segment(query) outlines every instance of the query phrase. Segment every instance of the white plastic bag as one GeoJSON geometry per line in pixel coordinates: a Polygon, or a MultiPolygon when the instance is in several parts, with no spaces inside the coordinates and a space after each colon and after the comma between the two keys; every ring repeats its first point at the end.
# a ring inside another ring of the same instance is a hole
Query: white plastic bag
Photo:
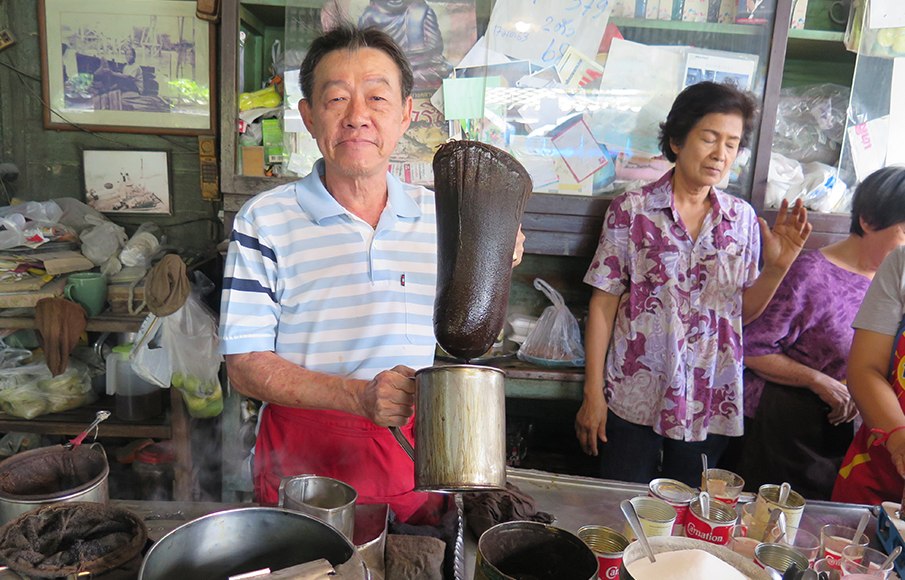
{"type": "Polygon", "coordinates": [[[126,242],[127,238],[124,228],[104,219],[99,219],[89,215],[84,219],[95,226],[83,231],[80,236],[82,245],[81,250],[82,254],[98,266],[104,265],[111,257],[115,257],[126,242]]]}
{"type": "Polygon", "coordinates": [[[801,184],[804,179],[804,174],[800,163],[777,152],[772,152],[768,175],[768,179],[764,203],[766,207],[776,208],[780,206],[781,202],[790,188],[801,184]]]}
{"type": "Polygon", "coordinates": [[[23,245],[39,245],[47,240],[44,230],[49,230],[58,225],[59,220],[63,212],[54,201],[38,202],[33,201],[0,208],[0,238],[0,249],[8,249],[23,245]]]}
{"type": "Polygon", "coordinates": [[[567,365],[580,366],[584,364],[585,351],[582,344],[578,322],[566,306],[561,295],[544,280],[536,278],[533,285],[548,297],[553,304],[544,310],[536,325],[530,332],[518,352],[518,359],[548,365],[567,365]]]}
{"type": "Polygon", "coordinates": [[[160,227],[150,222],[146,222],[141,224],[136,232],[128,241],[119,255],[119,260],[123,266],[129,267],[138,266],[146,268],[150,265],[151,259],[160,245],[160,227]]]}

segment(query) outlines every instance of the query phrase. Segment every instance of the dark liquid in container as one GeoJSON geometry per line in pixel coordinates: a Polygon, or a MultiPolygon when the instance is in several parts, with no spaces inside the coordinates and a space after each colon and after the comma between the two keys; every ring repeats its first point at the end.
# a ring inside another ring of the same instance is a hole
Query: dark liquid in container
{"type": "Polygon", "coordinates": [[[125,421],[139,421],[148,419],[158,416],[162,411],[162,399],[160,389],[156,389],[148,393],[130,396],[115,394],[116,408],[116,417],[125,421]]]}

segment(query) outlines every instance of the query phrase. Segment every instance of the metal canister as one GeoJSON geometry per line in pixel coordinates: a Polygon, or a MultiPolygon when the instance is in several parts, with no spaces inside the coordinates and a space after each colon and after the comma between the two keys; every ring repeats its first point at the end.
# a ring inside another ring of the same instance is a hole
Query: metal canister
{"type": "Polygon", "coordinates": [[[577,536],[588,545],[597,557],[599,564],[599,579],[604,580],[615,580],[619,575],[619,569],[623,559],[623,552],[630,543],[627,538],[615,530],[602,526],[591,525],[580,528],[577,536]]]}
{"type": "Polygon", "coordinates": [[[685,535],[690,538],[697,539],[720,545],[727,545],[730,540],[730,531],[737,518],[735,510],[719,500],[710,500],[709,518],[703,515],[699,496],[690,502],[686,523],[685,535]]]}
{"type": "Polygon", "coordinates": [[[677,515],[672,531],[672,535],[677,536],[684,536],[685,524],[689,505],[696,495],[694,491],[687,485],[677,480],[665,478],[653,479],[649,484],[649,494],[650,496],[667,502],[676,509],[677,515]]]}

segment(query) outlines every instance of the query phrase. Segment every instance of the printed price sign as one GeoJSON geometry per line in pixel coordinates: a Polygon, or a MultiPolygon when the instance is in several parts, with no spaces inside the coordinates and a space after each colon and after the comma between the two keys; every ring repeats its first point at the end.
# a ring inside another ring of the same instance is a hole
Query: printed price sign
{"type": "Polygon", "coordinates": [[[526,59],[543,66],[553,66],[566,54],[570,47],[593,58],[597,53],[612,7],[612,0],[562,0],[555,2],[540,0],[500,0],[494,5],[486,35],[488,48],[518,59],[526,59]]]}

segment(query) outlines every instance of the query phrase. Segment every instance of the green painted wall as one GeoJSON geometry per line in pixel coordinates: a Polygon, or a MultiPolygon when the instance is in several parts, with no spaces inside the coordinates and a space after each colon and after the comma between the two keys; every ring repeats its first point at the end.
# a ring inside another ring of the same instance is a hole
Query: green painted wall
{"type": "MultiPolygon", "coordinates": [[[[131,234],[142,221],[151,221],[162,227],[170,243],[191,251],[200,251],[220,241],[223,229],[218,218],[219,204],[203,200],[200,194],[198,144],[197,137],[188,137],[44,130],[41,97],[41,71],[38,26],[38,0],[0,0],[0,29],[9,29],[17,43],[0,53],[0,163],[11,162],[19,166],[20,176],[10,189],[10,193],[19,199],[40,201],[65,197],[85,200],[81,187],[81,151],[86,148],[99,149],[148,149],[169,151],[171,165],[174,214],[170,216],[112,217],[131,234]]],[[[9,203],[0,188],[0,206],[9,203]]],[[[219,61],[214,54],[213,62],[219,61]]]]}

